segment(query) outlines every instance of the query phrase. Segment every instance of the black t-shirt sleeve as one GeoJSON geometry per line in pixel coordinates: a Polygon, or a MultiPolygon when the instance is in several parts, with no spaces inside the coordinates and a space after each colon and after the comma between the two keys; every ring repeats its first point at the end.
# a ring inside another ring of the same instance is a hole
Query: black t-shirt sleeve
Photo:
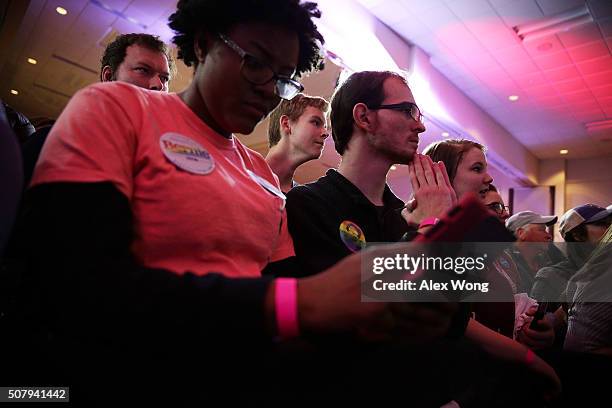
{"type": "Polygon", "coordinates": [[[308,186],[298,186],[290,191],[287,196],[287,208],[288,228],[293,240],[296,256],[296,261],[299,265],[298,272],[301,276],[310,276],[325,270],[353,252],[344,246],[338,236],[339,232],[339,223],[336,218],[333,207],[327,207],[324,201],[315,196],[308,186]]]}
{"type": "Polygon", "coordinates": [[[269,342],[271,337],[267,329],[264,308],[264,299],[272,277],[233,279],[215,272],[200,277],[190,272],[179,275],[166,270],[142,267],[134,258],[130,250],[134,235],[132,215],[128,199],[109,182],[94,183],[49,183],[36,186],[27,192],[16,233],[17,253],[28,261],[22,281],[23,299],[31,300],[23,306],[55,330],[100,342],[128,345],[142,342],[153,349],[172,347],[185,341],[205,346],[230,343],[230,339],[240,339],[244,344],[255,345],[269,342]]]}

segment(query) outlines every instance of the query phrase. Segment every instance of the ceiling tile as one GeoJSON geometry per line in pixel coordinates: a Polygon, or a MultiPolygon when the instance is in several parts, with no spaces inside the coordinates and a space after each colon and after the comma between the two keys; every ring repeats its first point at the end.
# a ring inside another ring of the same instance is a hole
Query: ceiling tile
{"type": "Polygon", "coordinates": [[[564,119],[571,114],[571,106],[566,103],[560,104],[557,103],[556,105],[551,104],[549,105],[543,105],[545,109],[545,110],[549,115],[564,119]]]}
{"type": "Polygon", "coordinates": [[[467,91],[471,89],[478,88],[482,87],[482,83],[479,81],[473,78],[469,77],[464,77],[454,81],[454,82],[458,87],[464,91],[467,91]]]}
{"type": "Polygon", "coordinates": [[[459,25],[463,27],[462,22],[445,6],[440,6],[426,11],[422,13],[419,13],[419,17],[423,23],[433,31],[437,35],[442,35],[445,31],[450,30],[459,25]]]}
{"type": "Polygon", "coordinates": [[[436,37],[440,39],[445,45],[453,50],[456,55],[471,55],[475,53],[482,53],[487,52],[471,33],[462,25],[456,26],[451,29],[439,31],[435,32],[436,37]]]}
{"type": "Polygon", "coordinates": [[[502,99],[506,99],[510,95],[516,94],[520,94],[521,89],[520,91],[519,87],[515,81],[509,78],[499,77],[497,81],[493,84],[489,84],[489,89],[497,95],[501,97],[502,99]]]}
{"type": "Polygon", "coordinates": [[[607,71],[612,71],[612,56],[609,55],[604,57],[578,63],[577,65],[578,69],[583,75],[587,75],[607,71]]]}
{"type": "Polygon", "coordinates": [[[563,44],[561,43],[556,35],[549,35],[549,36],[533,39],[534,40],[523,41],[522,44],[525,49],[532,57],[537,57],[557,53],[564,50],[563,44]]]}
{"type": "Polygon", "coordinates": [[[559,95],[557,90],[553,86],[546,84],[540,85],[525,87],[524,90],[530,97],[537,99],[556,97],[559,95]]]}
{"type": "Polygon", "coordinates": [[[474,34],[479,42],[488,50],[493,53],[497,51],[500,52],[505,49],[519,47],[522,49],[520,41],[516,35],[504,25],[502,29],[492,31],[480,26],[475,28],[475,24],[466,24],[467,28],[474,34]]]}
{"type": "Polygon", "coordinates": [[[166,11],[164,7],[159,4],[159,2],[153,2],[149,0],[134,0],[124,12],[126,16],[134,19],[146,26],[150,26],[166,11]]]}
{"type": "Polygon", "coordinates": [[[432,35],[425,35],[425,36],[413,38],[412,41],[421,48],[431,55],[437,55],[441,49],[443,49],[444,45],[441,40],[436,37],[432,35]]]}
{"type": "Polygon", "coordinates": [[[555,14],[561,13],[580,6],[584,5],[584,0],[566,0],[562,1],[556,0],[537,0],[538,4],[544,13],[545,15],[549,16],[555,14]]]}
{"type": "Polygon", "coordinates": [[[112,26],[112,27],[120,33],[125,34],[135,32],[139,32],[143,29],[134,23],[127,20],[121,19],[117,19],[112,26]]]}
{"type": "Polygon", "coordinates": [[[540,108],[545,108],[561,106],[565,106],[567,103],[555,94],[556,95],[538,94],[530,97],[531,100],[540,108]]]}
{"type": "Polygon", "coordinates": [[[574,62],[579,62],[593,59],[611,55],[608,47],[604,41],[598,41],[582,46],[568,49],[568,53],[574,62]]]}
{"type": "Polygon", "coordinates": [[[612,84],[612,74],[609,70],[608,72],[603,72],[596,74],[584,76],[584,80],[590,88],[608,85],[612,84]]]}
{"type": "Polygon", "coordinates": [[[468,67],[472,69],[476,69],[479,71],[484,71],[501,70],[500,64],[487,52],[482,52],[484,53],[470,55],[465,58],[462,58],[462,60],[468,67]]]}
{"type": "Polygon", "coordinates": [[[37,27],[44,27],[47,29],[53,30],[60,35],[66,32],[66,30],[74,24],[82,13],[84,8],[89,7],[88,2],[84,2],[81,0],[68,0],[66,1],[62,1],[62,5],[68,12],[68,14],[62,16],[56,12],[57,3],[51,1],[47,1],[45,7],[42,12],[37,23],[37,27]]]}
{"type": "Polygon", "coordinates": [[[400,3],[410,12],[416,15],[431,9],[437,7],[443,6],[445,4],[440,0],[429,0],[425,1],[421,0],[400,0],[400,3]]]}
{"type": "Polygon", "coordinates": [[[612,107],[608,108],[604,108],[604,112],[605,112],[607,118],[612,118],[612,107]]]}
{"type": "MultiPolygon", "coordinates": [[[[92,44],[100,40],[105,33],[117,18],[114,14],[108,13],[90,3],[83,11],[73,26],[69,30],[66,36],[66,40],[77,45],[84,43],[92,44]]],[[[139,31],[143,31],[141,27],[139,31]]]]}
{"type": "Polygon", "coordinates": [[[412,15],[408,9],[403,6],[399,0],[387,0],[386,1],[370,9],[373,14],[386,24],[390,26],[398,24],[402,22],[409,25],[412,15]]]}
{"type": "Polygon", "coordinates": [[[504,2],[506,3],[497,2],[493,4],[499,14],[507,25],[511,27],[534,21],[543,17],[543,14],[540,8],[534,0],[514,0],[516,1],[504,2]]]}
{"type": "Polygon", "coordinates": [[[485,98],[495,98],[495,97],[489,90],[484,87],[477,87],[479,88],[475,88],[468,90],[464,92],[471,97],[484,99],[485,98]]]}
{"type": "Polygon", "coordinates": [[[57,40],[56,45],[54,52],[55,54],[74,62],[80,64],[88,49],[82,46],[67,43],[62,40],[57,40]]]}
{"type": "Polygon", "coordinates": [[[547,84],[546,78],[539,72],[531,72],[533,73],[528,73],[520,75],[513,76],[514,79],[519,86],[524,89],[542,85],[547,84]]]}
{"type": "Polygon", "coordinates": [[[599,97],[596,97],[597,100],[601,107],[605,109],[612,108],[612,96],[607,97],[603,96],[599,97]]]}
{"type": "Polygon", "coordinates": [[[569,48],[593,42],[602,39],[602,35],[596,22],[592,22],[575,28],[569,31],[563,32],[559,32],[557,35],[565,47],[569,48]]]}
{"type": "Polygon", "coordinates": [[[546,78],[552,81],[560,81],[566,79],[573,79],[578,77],[581,75],[575,67],[570,65],[564,67],[556,69],[547,70],[543,72],[546,78]]]}
{"type": "MultiPolygon", "coordinates": [[[[409,40],[413,40],[415,38],[430,35],[428,36],[433,36],[430,29],[422,23],[419,19],[413,17],[407,20],[401,20],[394,24],[389,24],[394,30],[405,38],[409,40]]],[[[386,20],[380,19],[382,20],[386,22],[386,20]]]]}
{"type": "Polygon", "coordinates": [[[494,58],[503,65],[509,63],[515,63],[526,60],[531,61],[531,57],[527,53],[521,45],[516,45],[511,47],[501,49],[491,50],[491,52],[494,58]]]}
{"type": "Polygon", "coordinates": [[[100,69],[100,62],[104,49],[96,45],[88,50],[83,57],[80,63],[85,66],[96,71],[100,69]]]}
{"type": "Polygon", "coordinates": [[[598,103],[592,96],[591,92],[583,93],[585,92],[576,93],[577,99],[571,99],[564,97],[572,107],[573,110],[580,111],[586,111],[599,110],[600,108],[598,103]]]}
{"type": "Polygon", "coordinates": [[[562,97],[564,93],[578,92],[582,90],[586,89],[586,85],[582,78],[578,78],[570,80],[559,82],[553,82],[553,86],[561,93],[562,97]]]}
{"type": "MultiPolygon", "coordinates": [[[[612,85],[607,85],[605,86],[599,87],[595,87],[591,88],[592,93],[598,98],[603,97],[612,97],[612,85]]],[[[605,109],[608,107],[602,107],[605,109]]]]}
{"type": "Polygon", "coordinates": [[[356,0],[365,7],[369,9],[370,8],[378,5],[384,1],[385,0],[356,0]]]}
{"type": "Polygon", "coordinates": [[[160,37],[160,39],[168,44],[171,44],[174,33],[169,27],[166,22],[157,21],[147,28],[147,32],[160,37]]]}
{"type": "Polygon", "coordinates": [[[476,22],[485,22],[496,21],[502,23],[497,14],[486,0],[453,0],[446,3],[447,6],[454,14],[465,22],[473,21],[476,22]]]}
{"type": "Polygon", "coordinates": [[[132,1],[133,0],[102,0],[103,3],[113,10],[120,11],[118,12],[123,12],[132,1]]]}
{"type": "Polygon", "coordinates": [[[558,53],[544,56],[534,57],[534,61],[540,68],[544,70],[558,68],[563,66],[572,64],[572,60],[568,56],[567,52],[563,51],[558,53]]]}
{"type": "Polygon", "coordinates": [[[589,7],[592,13],[595,18],[600,19],[610,17],[612,17],[612,3],[608,0],[588,0],[589,7]]]}
{"type": "Polygon", "coordinates": [[[606,37],[612,37],[612,18],[606,18],[608,19],[600,20],[598,21],[598,25],[600,29],[603,36],[606,37]]]}
{"type": "Polygon", "coordinates": [[[600,109],[596,110],[586,111],[574,111],[573,116],[579,121],[583,123],[587,123],[593,121],[597,121],[606,119],[606,114],[600,109]]]}
{"type": "Polygon", "coordinates": [[[492,69],[494,70],[482,71],[478,70],[478,78],[486,84],[489,85],[493,84],[497,81],[505,81],[510,80],[505,70],[499,69],[492,69]]]}

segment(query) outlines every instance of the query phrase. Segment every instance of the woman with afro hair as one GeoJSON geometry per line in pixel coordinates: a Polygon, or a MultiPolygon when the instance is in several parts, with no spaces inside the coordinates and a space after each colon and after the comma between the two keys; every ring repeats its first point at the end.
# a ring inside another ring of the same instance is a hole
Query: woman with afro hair
{"type": "Polygon", "coordinates": [[[276,178],[262,157],[242,144],[233,134],[248,134],[283,99],[290,99],[303,89],[297,78],[319,66],[322,37],[312,19],[321,16],[315,3],[296,0],[180,0],[169,21],[180,58],[195,70],[191,84],[179,94],[154,92],[119,82],[100,83],[81,90],[72,98],[54,126],[39,159],[17,231],[17,255],[27,260],[14,332],[23,334],[18,367],[28,367],[10,383],[70,385],[72,402],[85,406],[109,406],[126,403],[175,406],[198,405],[223,397],[225,402],[284,404],[276,397],[293,392],[280,384],[302,386],[293,374],[309,359],[302,353],[289,353],[295,360],[281,364],[284,346],[314,336],[325,339],[332,335],[389,337],[389,333],[415,341],[427,341],[445,335],[457,305],[441,304],[430,306],[360,302],[360,257],[351,257],[316,276],[305,279],[269,277],[291,275],[293,246],[286,227],[285,201],[276,178]],[[22,360],[24,354],[30,356],[32,367],[22,360]],[[264,268],[274,274],[262,277],[264,268]]]}

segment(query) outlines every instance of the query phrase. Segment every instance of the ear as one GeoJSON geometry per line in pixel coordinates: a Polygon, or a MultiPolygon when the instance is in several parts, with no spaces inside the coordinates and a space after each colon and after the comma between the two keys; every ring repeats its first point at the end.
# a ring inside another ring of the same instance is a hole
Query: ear
{"type": "Polygon", "coordinates": [[[107,82],[112,81],[113,73],[111,67],[108,65],[107,65],[103,67],[101,74],[101,81],[103,82],[107,82]]]}
{"type": "Polygon", "coordinates": [[[286,115],[282,115],[279,120],[280,124],[280,129],[281,135],[286,135],[291,134],[291,130],[290,121],[289,117],[286,115]]]}
{"type": "Polygon", "coordinates": [[[208,49],[210,49],[210,36],[206,33],[201,32],[196,35],[194,41],[194,52],[197,59],[199,63],[203,63],[205,59],[208,49]]]}
{"type": "Polygon", "coordinates": [[[517,238],[517,239],[521,239],[524,234],[525,230],[523,227],[521,227],[517,229],[515,234],[517,238]]]}
{"type": "Polygon", "coordinates": [[[353,119],[355,124],[361,129],[368,132],[372,129],[372,118],[370,114],[370,111],[364,103],[357,103],[353,108],[353,119]]]}

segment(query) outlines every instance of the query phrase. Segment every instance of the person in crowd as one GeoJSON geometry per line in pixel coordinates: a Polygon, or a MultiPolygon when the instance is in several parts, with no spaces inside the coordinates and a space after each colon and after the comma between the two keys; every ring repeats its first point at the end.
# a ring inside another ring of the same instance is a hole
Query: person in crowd
{"type": "Polygon", "coordinates": [[[34,127],[28,118],[22,113],[17,111],[3,101],[2,103],[9,126],[12,130],[17,138],[20,145],[23,145],[28,139],[35,131],[34,127]]]}
{"type": "Polygon", "coordinates": [[[147,89],[168,92],[169,88],[169,83],[176,70],[173,59],[166,44],[156,36],[143,33],[131,33],[117,36],[105,49],[101,61],[100,81],[104,82],[113,81],[120,81],[132,84],[139,87],[147,89]]]}
{"type": "Polygon", "coordinates": [[[273,171],[279,178],[281,189],[285,194],[296,184],[293,178],[296,170],[300,165],[320,157],[324,146],[325,140],[329,135],[326,115],[330,104],[323,98],[299,94],[290,100],[283,100],[271,114],[268,132],[270,149],[266,157],[266,161],[273,171]]]}
{"type": "MultiPolygon", "coordinates": [[[[609,215],[599,221],[589,224],[592,230],[596,229],[601,230],[608,224],[607,228],[597,241],[590,241],[597,245],[587,259],[585,263],[570,280],[567,287],[567,297],[570,304],[568,315],[568,327],[564,345],[565,351],[594,353],[607,356],[612,363],[612,296],[609,291],[612,283],[612,254],[610,249],[612,241],[612,216],[609,215]]],[[[591,231],[591,240],[600,232],[591,231]]],[[[605,210],[607,214],[611,210],[605,210]]]]}
{"type": "Polygon", "coordinates": [[[538,270],[550,263],[547,256],[549,246],[552,241],[552,235],[549,228],[557,222],[557,217],[552,215],[548,216],[543,216],[537,213],[530,211],[522,211],[513,215],[506,220],[505,227],[514,234],[517,239],[517,243],[515,244],[510,252],[518,268],[519,275],[518,290],[521,292],[529,293],[533,285],[535,276],[538,270]]]}
{"type": "Polygon", "coordinates": [[[570,278],[581,268],[610,223],[610,215],[612,211],[592,204],[584,204],[571,209],[562,216],[559,223],[559,232],[567,244],[567,259],[553,265],[544,267],[537,271],[532,289],[531,296],[540,301],[554,302],[558,303],[566,301],[564,293],[570,278]]]}
{"type": "Polygon", "coordinates": [[[358,251],[369,242],[398,242],[406,233],[415,231],[421,221],[429,217],[441,217],[456,201],[452,189],[444,176],[443,168],[420,155],[415,156],[420,133],[425,130],[419,109],[405,79],[397,73],[382,71],[365,71],[353,74],[333,95],[330,116],[335,147],[342,159],[338,169],[330,169],[325,176],[315,182],[292,189],[288,195],[287,209],[289,216],[289,228],[292,235],[301,272],[307,275],[319,273],[346,256],[358,251]],[[415,189],[420,204],[411,215],[404,208],[404,202],[394,194],[386,183],[387,172],[394,163],[410,164],[417,170],[422,187],[415,189]],[[357,240],[351,239],[352,231],[359,236],[357,240]],[[421,197],[421,191],[426,191],[427,196],[421,197]]]}
{"type": "Polygon", "coordinates": [[[483,203],[496,214],[501,222],[505,223],[506,219],[510,216],[508,206],[504,205],[504,201],[495,185],[489,183],[489,188],[485,194],[483,203]]]}
{"type": "MultiPolygon", "coordinates": [[[[486,148],[479,143],[464,139],[449,139],[432,143],[424,149],[423,153],[428,156],[435,162],[440,161],[444,163],[449,179],[458,199],[462,199],[467,193],[477,194],[483,201],[493,180],[487,171],[487,163],[485,155],[486,148]]],[[[483,304],[476,304],[474,313],[477,319],[486,326],[509,337],[513,338],[514,328],[514,309],[512,280],[504,275],[491,273],[487,278],[494,282],[496,287],[512,301],[495,303],[496,307],[483,307],[483,304]]]]}
{"type": "MultiPolygon", "coordinates": [[[[167,45],[155,36],[143,33],[121,34],[105,47],[101,61],[100,78],[101,82],[120,81],[147,89],[167,92],[170,79],[175,75],[176,67],[167,45]]],[[[56,120],[49,119],[39,122],[36,131],[32,136],[22,147],[25,185],[27,187],[32,177],[35,165],[53,124],[56,120]]]]}
{"type": "MultiPolygon", "coordinates": [[[[360,303],[360,256],[349,257],[320,274],[304,279],[262,277],[262,270],[275,264],[290,269],[294,246],[288,233],[284,198],[277,181],[265,160],[234,137],[234,133],[248,134],[283,99],[290,99],[303,89],[297,78],[318,65],[322,38],[312,19],[321,16],[315,3],[295,0],[246,1],[180,0],[169,21],[180,58],[195,70],[192,83],[181,93],[154,92],[117,81],[92,85],[75,94],[51,131],[26,196],[16,240],[16,253],[29,263],[20,296],[23,349],[41,350],[42,356],[32,359],[40,369],[23,372],[24,378],[39,376],[40,383],[71,384],[71,399],[88,406],[109,405],[111,400],[200,405],[221,398],[227,403],[236,400],[255,405],[284,403],[277,395],[295,395],[295,388],[317,390],[317,384],[333,389],[342,380],[315,362],[332,364],[333,359],[285,358],[283,345],[315,338],[320,342],[341,333],[356,341],[366,332],[418,344],[440,338],[449,331],[458,306],[450,302],[435,304],[360,303]],[[299,375],[309,363],[320,371],[305,383],[299,375]]],[[[398,250],[392,247],[372,250],[383,255],[398,250]]]]}
{"type": "MultiPolygon", "coordinates": [[[[386,242],[406,239],[406,235],[430,227],[456,203],[456,197],[443,163],[435,162],[428,157],[416,154],[420,132],[425,131],[420,112],[406,80],[397,73],[366,71],[354,73],[336,90],[332,98],[330,119],[335,146],[342,159],[338,170],[329,170],[326,175],[315,182],[293,188],[288,194],[287,206],[289,226],[295,245],[297,261],[303,266],[299,269],[308,275],[315,274],[355,252],[359,252],[369,242],[386,242]],[[395,196],[386,183],[387,173],[393,163],[408,164],[411,183],[415,197],[409,212],[401,200],[395,196]]],[[[526,349],[470,319],[466,331],[466,337],[485,349],[488,354],[504,360],[517,361],[516,357],[525,355],[526,349]]],[[[556,377],[549,366],[539,361],[548,373],[556,377]]],[[[426,357],[428,351],[423,347],[416,353],[426,357]]],[[[478,186],[482,189],[490,182],[490,177],[478,186]]],[[[414,355],[414,363],[420,360],[414,355]]]]}
{"type": "Polygon", "coordinates": [[[435,142],[424,149],[423,153],[431,157],[434,162],[439,161],[444,163],[451,183],[458,198],[462,197],[467,193],[477,193],[482,200],[488,191],[493,180],[487,171],[487,163],[485,155],[486,149],[482,144],[470,140],[462,139],[449,139],[441,141],[435,142]]]}
{"type": "MultiPolygon", "coordinates": [[[[495,286],[499,288],[501,297],[507,298],[508,302],[482,303],[475,303],[473,309],[475,319],[491,329],[511,338],[515,338],[522,343],[534,349],[546,348],[553,344],[555,336],[550,322],[544,322],[541,331],[531,330],[518,319],[521,314],[525,313],[531,316],[536,312],[535,308],[517,311],[514,297],[520,293],[517,284],[519,277],[514,262],[504,262],[508,258],[506,253],[493,263],[493,268],[489,268],[486,278],[495,286]]],[[[459,140],[451,139],[432,143],[424,150],[424,154],[429,155],[433,161],[442,161],[449,172],[448,176],[459,200],[467,193],[477,194],[486,203],[492,181],[492,177],[488,174],[485,153],[485,147],[479,143],[465,139],[459,140]]]]}
{"type": "Polygon", "coordinates": [[[519,242],[552,242],[552,235],[548,227],[554,225],[557,221],[557,217],[552,215],[548,216],[543,216],[537,213],[530,211],[522,211],[513,215],[506,220],[506,226],[516,237],[519,242]]]}
{"type": "Polygon", "coordinates": [[[577,267],[566,287],[564,295],[567,300],[567,332],[563,346],[560,371],[563,376],[564,384],[569,384],[564,389],[564,400],[567,406],[589,405],[594,406],[608,397],[609,381],[600,373],[612,370],[612,296],[610,289],[612,282],[612,255],[611,251],[612,235],[612,209],[586,204],[568,211],[561,219],[561,230],[567,242],[568,261],[558,273],[569,273],[573,267],[577,267]]]}
{"type": "MultiPolygon", "coordinates": [[[[520,279],[518,268],[511,255],[509,249],[508,249],[501,252],[498,258],[493,264],[500,274],[505,277],[509,284],[511,285],[513,294],[519,293],[520,279]]],[[[494,212],[498,219],[503,223],[510,217],[507,206],[504,203],[504,201],[495,185],[490,184],[489,189],[485,194],[483,201],[483,204],[494,212]]]]}

